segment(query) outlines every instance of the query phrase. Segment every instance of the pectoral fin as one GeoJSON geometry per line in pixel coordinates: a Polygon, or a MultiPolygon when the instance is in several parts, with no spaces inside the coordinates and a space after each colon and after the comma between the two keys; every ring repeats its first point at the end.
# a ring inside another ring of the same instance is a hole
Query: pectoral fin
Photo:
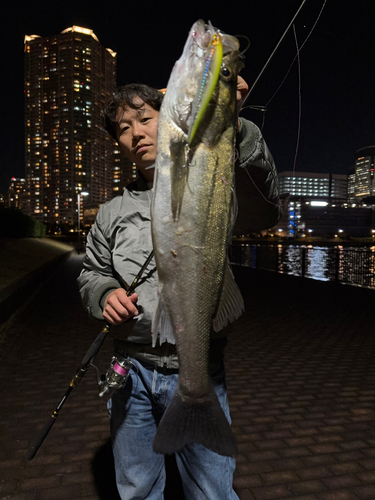
{"type": "Polygon", "coordinates": [[[159,338],[160,345],[166,341],[171,344],[175,344],[176,343],[172,327],[168,313],[160,296],[159,295],[159,299],[152,323],[152,346],[155,347],[159,338]]]}
{"type": "Polygon", "coordinates": [[[217,332],[224,328],[229,322],[232,322],[240,316],[244,310],[244,303],[242,295],[234,279],[233,273],[230,268],[229,261],[227,261],[224,277],[223,286],[216,315],[213,321],[213,329],[217,332]]]}

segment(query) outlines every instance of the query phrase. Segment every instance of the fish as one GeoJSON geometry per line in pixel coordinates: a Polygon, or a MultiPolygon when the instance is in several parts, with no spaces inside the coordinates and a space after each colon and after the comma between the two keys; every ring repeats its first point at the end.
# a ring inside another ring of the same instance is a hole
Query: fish
{"type": "Polygon", "coordinates": [[[176,344],[179,363],[179,374],[177,388],[158,426],[153,445],[155,453],[171,454],[192,443],[199,443],[220,455],[236,456],[236,441],[216,395],[209,373],[209,349],[211,328],[219,332],[228,322],[237,319],[244,309],[243,297],[235,282],[229,266],[228,250],[236,209],[234,184],[235,142],[237,117],[236,102],[237,75],[243,64],[236,38],[198,20],[191,28],[181,56],[172,69],[159,115],[158,138],[151,215],[152,238],[158,277],[158,304],[153,321],[153,345],[167,341],[176,344]]]}

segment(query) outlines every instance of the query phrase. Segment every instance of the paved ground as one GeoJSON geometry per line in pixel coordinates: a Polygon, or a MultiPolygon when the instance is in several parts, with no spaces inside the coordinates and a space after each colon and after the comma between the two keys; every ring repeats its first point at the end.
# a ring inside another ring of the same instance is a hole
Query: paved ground
{"type": "MultiPolygon", "coordinates": [[[[332,500],[375,499],[375,382],[374,291],[360,289],[238,268],[236,274],[245,296],[246,312],[231,328],[226,363],[233,424],[239,447],[235,486],[241,500],[292,499],[297,500],[332,500]]],[[[99,323],[89,323],[80,303],[75,283],[82,257],[72,256],[3,332],[0,344],[0,441],[0,499],[15,500],[117,500],[105,403],[98,398],[94,372],[90,371],[68,399],[44,444],[31,462],[24,462],[24,455],[30,442],[63,395],[86,350],[100,329],[99,323]]],[[[183,500],[173,462],[168,464],[170,479],[166,499],[183,500]]],[[[107,341],[99,354],[98,364],[104,371],[111,354],[111,342],[107,341]]]]}
{"type": "Polygon", "coordinates": [[[59,263],[64,262],[73,250],[73,247],[67,244],[47,238],[2,238],[0,242],[0,335],[1,338],[1,331],[6,323],[19,308],[26,303],[51,274],[59,263]]]}
{"type": "Polygon", "coordinates": [[[2,238],[0,246],[0,260],[1,264],[0,277],[0,293],[16,282],[28,276],[34,271],[41,268],[44,265],[74,249],[68,244],[47,238],[2,238]]]}

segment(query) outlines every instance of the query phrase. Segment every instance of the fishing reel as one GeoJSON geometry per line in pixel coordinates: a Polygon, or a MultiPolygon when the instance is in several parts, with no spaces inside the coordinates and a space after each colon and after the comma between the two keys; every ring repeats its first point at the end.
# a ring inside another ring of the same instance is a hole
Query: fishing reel
{"type": "Polygon", "coordinates": [[[104,375],[101,374],[97,366],[92,362],[89,364],[95,369],[97,376],[97,381],[99,388],[99,397],[105,396],[109,399],[116,390],[123,388],[126,384],[129,377],[129,373],[132,368],[135,369],[134,364],[129,359],[119,356],[113,356],[108,369],[104,375]]]}

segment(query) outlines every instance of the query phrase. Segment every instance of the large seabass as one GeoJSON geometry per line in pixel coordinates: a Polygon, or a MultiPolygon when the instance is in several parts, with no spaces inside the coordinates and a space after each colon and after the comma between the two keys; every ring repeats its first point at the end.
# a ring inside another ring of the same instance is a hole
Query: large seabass
{"type": "Polygon", "coordinates": [[[179,360],[179,382],[178,387],[160,423],[154,443],[154,451],[166,454],[177,451],[187,444],[197,442],[220,454],[231,456],[236,452],[235,440],[213,388],[208,369],[208,353],[211,327],[219,332],[228,322],[237,318],[243,310],[243,301],[229,268],[227,249],[235,214],[234,175],[236,120],[236,88],[238,71],[243,65],[240,59],[238,40],[198,21],[192,27],[181,57],[176,63],[171,74],[159,117],[158,146],[152,215],[152,235],[159,280],[159,304],[153,325],[154,342],[176,341],[179,360]]]}

